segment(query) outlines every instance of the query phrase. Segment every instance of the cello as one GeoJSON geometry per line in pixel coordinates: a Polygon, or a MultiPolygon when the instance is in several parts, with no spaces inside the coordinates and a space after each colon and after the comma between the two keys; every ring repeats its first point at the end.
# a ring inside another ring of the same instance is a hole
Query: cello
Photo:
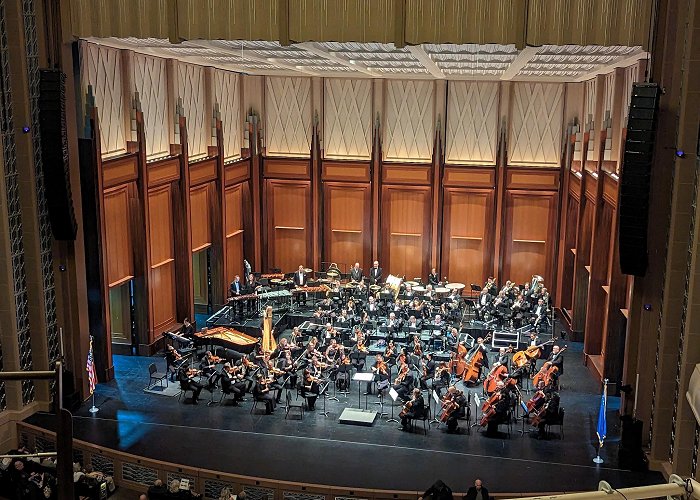
{"type": "MultiPolygon", "coordinates": [[[[484,358],[485,355],[481,349],[482,348],[477,348],[466,361],[466,365],[462,377],[462,379],[465,384],[474,383],[477,381],[484,358]]],[[[491,334],[488,334],[483,340],[484,343],[490,340],[491,334]]]]}
{"type": "Polygon", "coordinates": [[[485,379],[483,383],[483,387],[485,392],[489,394],[493,393],[496,389],[499,381],[503,381],[507,376],[508,372],[507,366],[503,365],[498,365],[493,367],[485,379]]]}
{"type": "MultiPolygon", "coordinates": [[[[540,381],[544,382],[545,387],[549,386],[552,382],[554,376],[559,370],[557,366],[553,364],[547,360],[538,372],[533,378],[533,384],[535,387],[539,386],[540,381]]],[[[569,347],[565,345],[564,347],[560,349],[558,355],[560,355],[569,347]]]]}
{"type": "Polygon", "coordinates": [[[523,367],[533,360],[539,359],[541,356],[541,348],[546,345],[554,343],[554,338],[548,341],[541,344],[532,346],[528,346],[525,350],[516,352],[513,356],[512,360],[513,364],[516,368],[521,368],[523,367]]]}

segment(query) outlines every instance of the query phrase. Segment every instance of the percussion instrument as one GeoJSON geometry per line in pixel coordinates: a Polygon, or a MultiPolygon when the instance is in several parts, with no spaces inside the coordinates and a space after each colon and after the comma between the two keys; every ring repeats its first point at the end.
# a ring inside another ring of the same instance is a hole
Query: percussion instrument
{"type": "Polygon", "coordinates": [[[419,286],[414,286],[413,289],[414,292],[419,292],[421,293],[426,291],[426,288],[423,286],[417,285],[419,286]]]}
{"type": "Polygon", "coordinates": [[[407,285],[412,285],[410,286],[414,287],[419,285],[419,282],[415,281],[405,281],[406,286],[407,285]]]}
{"type": "Polygon", "coordinates": [[[374,292],[374,293],[378,292],[381,288],[381,286],[377,285],[370,285],[369,287],[370,291],[374,292]]]}
{"type": "Polygon", "coordinates": [[[275,284],[280,284],[282,280],[279,278],[272,278],[274,279],[270,279],[270,283],[275,284]]]}
{"type": "Polygon", "coordinates": [[[335,269],[329,269],[326,274],[328,276],[326,277],[334,278],[338,278],[340,275],[339,271],[338,271],[335,269]]]}
{"type": "Polygon", "coordinates": [[[450,293],[450,289],[445,287],[436,287],[434,290],[434,292],[438,295],[447,295],[450,293]]]}
{"type": "Polygon", "coordinates": [[[461,290],[465,288],[465,284],[454,282],[456,283],[449,283],[445,285],[445,289],[446,288],[450,290],[456,289],[461,290]]]}
{"type": "Polygon", "coordinates": [[[312,273],[313,271],[312,269],[308,268],[304,268],[304,272],[308,274],[312,273]]]}

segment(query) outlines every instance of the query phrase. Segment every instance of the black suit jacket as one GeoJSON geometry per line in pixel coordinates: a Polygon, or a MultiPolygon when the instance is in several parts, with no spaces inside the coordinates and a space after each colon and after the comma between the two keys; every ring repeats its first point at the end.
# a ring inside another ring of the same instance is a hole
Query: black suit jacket
{"type": "Polygon", "coordinates": [[[302,272],[301,276],[300,276],[298,271],[294,273],[294,281],[295,285],[300,286],[305,286],[307,282],[307,274],[302,272]]]}
{"type": "Polygon", "coordinates": [[[376,284],[376,283],[381,281],[382,277],[382,268],[380,267],[376,268],[372,267],[369,272],[370,280],[370,284],[376,284]]]}
{"type": "MultiPolygon", "coordinates": [[[[476,487],[472,486],[473,487],[470,487],[466,494],[463,498],[463,500],[475,500],[477,495],[477,492],[476,487]]],[[[488,500],[490,499],[488,491],[485,487],[482,486],[481,490],[482,500],[488,500]]]]}
{"type": "Polygon", "coordinates": [[[352,268],[350,274],[351,279],[358,282],[362,280],[363,275],[363,271],[362,269],[358,269],[352,268]]]}
{"type": "Polygon", "coordinates": [[[439,276],[436,274],[432,274],[432,273],[428,275],[428,283],[434,286],[438,284],[439,282],[439,276]]]}

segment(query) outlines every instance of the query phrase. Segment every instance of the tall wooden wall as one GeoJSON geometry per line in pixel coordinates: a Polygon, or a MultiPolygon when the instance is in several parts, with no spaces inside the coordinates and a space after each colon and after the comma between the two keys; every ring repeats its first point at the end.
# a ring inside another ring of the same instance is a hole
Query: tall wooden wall
{"type": "MultiPolygon", "coordinates": [[[[193,252],[209,249],[214,306],[223,303],[228,283],[241,271],[244,257],[258,271],[292,271],[301,265],[319,270],[332,261],[345,268],[358,261],[365,269],[378,259],[386,272],[410,278],[427,276],[433,266],[451,281],[481,284],[489,276],[522,283],[539,273],[563,308],[576,312],[587,306],[597,308],[609,305],[605,295],[582,294],[578,274],[591,264],[576,252],[604,260],[616,252],[602,243],[614,229],[615,187],[582,181],[582,173],[568,170],[575,146],[568,141],[567,127],[585,113],[584,84],[468,81],[337,79],[247,76],[85,43],[82,52],[84,91],[93,95],[102,218],[106,283],[104,307],[108,308],[109,288],[133,279],[138,343],[144,353],[155,349],[162,333],[194,313],[193,252]]],[[[105,310],[105,334],[115,346],[129,341],[112,336],[105,310]]],[[[602,159],[606,142],[598,147],[602,159]]]]}
{"type": "Polygon", "coordinates": [[[617,214],[619,173],[623,157],[625,134],[632,84],[644,79],[644,61],[632,66],[618,69],[584,83],[579,115],[583,117],[577,128],[572,129],[567,150],[570,160],[570,169],[565,170],[562,198],[560,241],[557,305],[561,309],[563,319],[573,338],[584,341],[585,363],[599,379],[608,378],[612,383],[621,381],[625,340],[628,299],[631,280],[620,272],[617,238],[617,214]]]}

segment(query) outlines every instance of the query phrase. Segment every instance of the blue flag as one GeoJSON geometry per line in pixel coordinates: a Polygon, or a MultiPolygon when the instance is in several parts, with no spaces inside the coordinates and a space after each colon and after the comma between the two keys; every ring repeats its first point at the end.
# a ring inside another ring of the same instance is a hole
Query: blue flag
{"type": "Polygon", "coordinates": [[[599,447],[602,447],[606,437],[607,429],[606,417],[607,397],[607,380],[605,380],[603,393],[601,396],[600,406],[599,410],[597,428],[596,432],[598,437],[599,443],[599,447]]]}

